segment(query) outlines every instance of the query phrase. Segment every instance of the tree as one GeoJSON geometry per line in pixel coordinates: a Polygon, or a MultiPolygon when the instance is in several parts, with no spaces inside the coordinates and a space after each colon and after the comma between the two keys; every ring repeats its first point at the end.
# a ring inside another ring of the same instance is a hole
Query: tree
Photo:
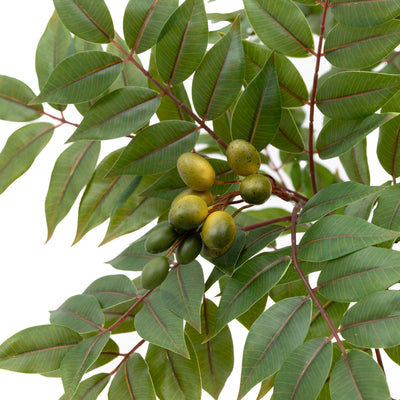
{"type": "Polygon", "coordinates": [[[201,0],[128,1],[119,36],[105,2],[54,0],[55,10],[36,49],[36,70],[40,91],[37,95],[23,82],[11,76],[0,75],[0,119],[24,123],[8,139],[0,155],[0,193],[5,190],[29,168],[60,126],[71,125],[74,130],[54,164],[45,203],[48,240],[80,196],[75,244],[104,221],[110,220],[102,245],[143,228],[145,233],[109,262],[118,272],[94,280],[83,293],[74,294],[50,314],[50,323],[21,330],[0,345],[0,369],[62,378],[65,399],[97,398],[104,389],[110,399],[201,398],[202,389],[217,399],[233,367],[234,338],[228,324],[237,319],[248,331],[243,353],[238,400],[261,382],[258,399],[273,389],[273,399],[391,399],[381,356],[382,350],[396,363],[400,363],[399,304],[400,257],[395,245],[400,231],[397,178],[400,174],[397,155],[400,123],[398,111],[400,80],[396,48],[400,41],[399,2],[316,0],[243,0],[244,9],[233,13],[206,14],[207,4],[201,0]],[[366,150],[367,135],[379,128],[376,155],[391,180],[372,187],[366,150]],[[288,57],[313,57],[315,69],[312,87],[308,89],[300,72],[288,57]],[[125,354],[119,350],[117,334],[135,331],[140,337],[125,354]],[[101,144],[125,138],[124,146],[100,158],[101,144]],[[331,172],[326,161],[337,157],[347,176],[331,172]],[[68,119],[68,110],[75,107],[81,115],[79,122],[68,119]],[[225,27],[210,31],[208,21],[226,22],[225,27]],[[321,60],[328,61],[331,70],[320,75],[321,60]],[[325,117],[320,130],[315,124],[317,111],[325,117]],[[221,297],[210,297],[210,288],[217,288],[221,297]],[[118,359],[115,367],[106,369],[109,362],[118,359]],[[144,357],[136,350],[148,346],[144,357]],[[270,193],[279,206],[271,206],[270,193]],[[150,52],[148,67],[143,61],[150,52]],[[316,284],[309,277],[319,275],[316,284]]]}

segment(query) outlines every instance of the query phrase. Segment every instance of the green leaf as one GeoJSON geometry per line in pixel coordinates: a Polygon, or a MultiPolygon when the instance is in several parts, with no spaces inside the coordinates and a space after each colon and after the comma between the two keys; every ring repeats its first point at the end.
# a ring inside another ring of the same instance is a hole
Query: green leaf
{"type": "Polygon", "coordinates": [[[113,54],[101,51],[87,51],[74,54],[61,61],[55,68],[38,96],[29,102],[32,104],[46,102],[50,102],[62,104],[78,103],[93,99],[104,92],[117,78],[121,72],[123,65],[123,60],[113,54]]]}
{"type": "MultiPolygon", "coordinates": [[[[111,375],[107,373],[99,373],[101,374],[94,375],[84,381],[82,381],[77,390],[71,399],[72,400],[96,400],[100,394],[104,389],[110,380],[111,379],[111,375]]],[[[58,400],[66,400],[65,394],[58,400]]]]}
{"type": "Polygon", "coordinates": [[[399,198],[400,185],[395,185],[388,188],[380,195],[379,199],[378,204],[374,212],[372,223],[386,229],[390,229],[396,231],[400,231],[400,219],[399,198]]]}
{"type": "Polygon", "coordinates": [[[270,48],[288,56],[297,57],[305,57],[310,55],[310,50],[314,49],[314,43],[310,27],[304,15],[295,3],[289,0],[244,0],[244,4],[247,16],[256,33],[260,40],[270,48]],[[281,10],[285,10],[284,14],[281,10]]]}
{"type": "Polygon", "coordinates": [[[31,89],[24,83],[17,79],[2,75],[0,75],[0,119],[5,120],[19,122],[24,122],[34,120],[42,116],[43,112],[43,109],[41,105],[29,105],[30,101],[35,98],[35,95],[31,89]]]}
{"type": "Polygon", "coordinates": [[[65,26],[73,33],[77,36],[88,41],[98,43],[108,43],[114,36],[114,30],[112,18],[106,5],[103,0],[98,0],[94,3],[89,0],[53,0],[56,10],[65,26]]]}
{"type": "Polygon", "coordinates": [[[54,325],[42,325],[25,329],[15,334],[0,345],[0,368],[16,372],[31,373],[43,373],[53,371],[58,369],[63,358],[68,351],[82,340],[82,337],[77,333],[66,327],[54,325]]]}
{"type": "Polygon", "coordinates": [[[270,390],[274,387],[274,382],[276,374],[275,374],[271,376],[262,381],[258,395],[256,400],[260,400],[265,397],[270,390]]]}
{"type": "Polygon", "coordinates": [[[163,26],[169,17],[175,10],[178,6],[178,0],[130,0],[127,5],[124,16],[123,23],[123,28],[125,39],[129,47],[133,49],[138,54],[150,48],[156,43],[163,26]]]}
{"type": "Polygon", "coordinates": [[[150,89],[137,87],[127,87],[115,90],[94,103],[74,133],[69,139],[68,142],[79,140],[101,140],[112,139],[125,136],[142,128],[150,119],[152,115],[156,112],[161,100],[157,92],[150,89]]]}
{"type": "Polygon", "coordinates": [[[218,41],[204,57],[193,78],[192,95],[194,106],[200,117],[206,120],[213,120],[219,116],[228,109],[239,93],[243,82],[245,66],[243,49],[241,40],[240,25],[239,18],[232,24],[230,29],[224,37],[218,41]]]}
{"type": "Polygon", "coordinates": [[[329,4],[336,20],[346,25],[357,27],[371,27],[379,25],[400,15],[400,4],[399,0],[381,0],[359,1],[337,0],[331,0],[330,4],[329,4]]]}
{"type": "Polygon", "coordinates": [[[214,330],[213,326],[217,312],[217,306],[211,301],[206,299],[202,307],[201,315],[202,319],[201,324],[201,334],[189,325],[186,325],[186,333],[190,339],[197,355],[201,376],[202,386],[214,399],[218,398],[224,386],[227,379],[232,372],[234,363],[233,344],[232,337],[228,325],[224,328],[214,337],[208,340],[209,332],[214,330]]]}
{"type": "Polygon", "coordinates": [[[400,176],[400,116],[396,117],[380,128],[379,137],[377,147],[377,155],[380,163],[386,172],[392,176],[396,178],[400,176]]]}
{"type": "Polygon", "coordinates": [[[170,271],[165,281],[161,284],[160,291],[162,300],[168,309],[169,309],[181,318],[185,320],[196,329],[200,332],[201,326],[200,312],[202,299],[204,288],[204,278],[201,265],[196,260],[191,263],[186,265],[180,265],[170,271]]]}
{"type": "Polygon", "coordinates": [[[138,334],[143,338],[151,343],[169,350],[188,358],[189,354],[184,340],[183,323],[182,319],[178,317],[167,308],[162,299],[160,292],[155,292],[148,296],[143,307],[137,315],[135,319],[135,324],[138,334]]]}
{"type": "Polygon", "coordinates": [[[50,319],[51,323],[65,326],[81,334],[98,331],[104,324],[104,316],[100,307],[100,304],[94,296],[82,294],[73,296],[68,299],[56,310],[50,312],[50,319]]]}
{"type": "Polygon", "coordinates": [[[110,338],[110,332],[106,332],[95,336],[85,340],[75,346],[66,354],[61,363],[61,376],[65,393],[66,400],[71,399],[75,392],[83,376],[89,368],[98,358],[102,350],[110,338]]]}
{"type": "Polygon", "coordinates": [[[369,185],[370,181],[370,175],[368,163],[367,152],[367,143],[365,137],[361,142],[357,143],[354,147],[341,155],[340,156],[340,160],[344,168],[347,175],[351,180],[367,185],[369,185]]]}
{"type": "Polygon", "coordinates": [[[195,144],[199,135],[197,126],[191,122],[174,120],[168,120],[149,126],[138,133],[130,142],[112,168],[109,173],[112,175],[133,174],[137,175],[161,173],[167,171],[176,166],[177,160],[182,153],[191,151],[195,144]]]}
{"type": "Polygon", "coordinates": [[[360,218],[343,215],[328,215],[311,226],[300,241],[298,259],[316,262],[334,259],[375,244],[382,243],[388,240],[396,238],[398,233],[378,227],[360,218]]]}
{"type": "Polygon", "coordinates": [[[231,278],[228,281],[222,293],[215,325],[215,331],[211,333],[215,335],[229,322],[246,311],[266,294],[281,278],[287,269],[290,262],[289,257],[278,255],[274,255],[274,253],[261,253],[248,261],[235,271],[231,278]]]}
{"type": "Polygon", "coordinates": [[[331,118],[338,119],[359,119],[367,116],[373,113],[383,106],[399,89],[400,85],[400,76],[371,72],[348,71],[335,74],[325,80],[318,89],[316,99],[318,107],[323,114],[331,118]]]}
{"type": "MultiPolygon", "coordinates": [[[[126,314],[129,310],[138,300],[131,300],[112,306],[102,309],[105,317],[105,328],[109,328],[123,316],[125,317],[126,314]]],[[[117,334],[131,332],[135,331],[135,318],[137,314],[142,308],[142,302],[133,309],[123,321],[122,323],[118,323],[120,324],[112,330],[112,334],[117,334]]]]}
{"type": "Polygon", "coordinates": [[[330,185],[322,189],[309,200],[302,209],[299,218],[298,222],[303,223],[310,222],[318,219],[323,216],[344,206],[374,194],[378,194],[384,190],[384,187],[373,187],[350,181],[330,185]]]}
{"type": "Polygon", "coordinates": [[[124,275],[108,275],[100,278],[96,280],[85,289],[84,294],[93,296],[97,299],[103,309],[104,308],[114,306],[129,300],[135,300],[137,293],[136,287],[128,277],[124,275]]]}
{"type": "Polygon", "coordinates": [[[156,47],[156,59],[158,70],[164,82],[173,84],[175,85],[182,82],[190,76],[196,69],[200,63],[207,48],[208,36],[208,23],[203,0],[186,0],[170,17],[161,30],[156,47]]]}
{"type": "Polygon", "coordinates": [[[391,398],[384,374],[379,365],[375,362],[371,356],[364,352],[359,350],[350,350],[347,354],[346,360],[343,355],[336,363],[332,372],[330,380],[330,393],[333,400],[374,400],[378,399],[383,400],[390,400],[391,398]]]}
{"type": "Polygon", "coordinates": [[[364,119],[350,120],[329,120],[321,130],[317,140],[316,145],[320,158],[327,159],[340,155],[351,149],[370,133],[388,122],[397,116],[397,114],[391,113],[387,113],[383,114],[374,114],[369,116],[364,119]]]}
{"type": "Polygon", "coordinates": [[[46,123],[34,123],[25,126],[15,131],[8,139],[4,147],[0,153],[0,193],[2,193],[8,186],[29,169],[35,159],[47,144],[51,138],[55,128],[52,124],[46,123]]]}
{"type": "Polygon", "coordinates": [[[146,356],[146,360],[149,366],[150,372],[156,391],[158,397],[162,400],[176,399],[177,400],[198,400],[201,396],[201,380],[198,360],[192,344],[186,335],[185,339],[190,358],[186,358],[181,355],[170,352],[168,349],[161,348],[150,344],[146,356]]]}
{"type": "Polygon", "coordinates": [[[400,41],[400,21],[393,20],[378,26],[365,28],[355,28],[341,24],[337,24],[329,33],[326,39],[324,47],[324,52],[327,60],[332,64],[338,67],[345,69],[361,68],[370,66],[375,64],[383,59],[396,48],[400,41]]]}
{"type": "Polygon", "coordinates": [[[390,358],[393,361],[397,364],[400,365],[400,346],[397,346],[393,347],[384,349],[386,353],[390,358]]]}
{"type": "Polygon", "coordinates": [[[328,262],[326,267],[322,271],[318,278],[319,291],[323,296],[336,301],[346,302],[357,301],[366,296],[377,291],[384,290],[396,283],[400,278],[400,255],[398,251],[376,247],[370,247],[332,261],[328,262]]]}
{"type": "Polygon", "coordinates": [[[123,193],[126,188],[135,180],[135,176],[128,176],[106,177],[107,173],[118,158],[123,150],[123,148],[108,155],[97,167],[84,192],[79,206],[78,217],[78,225],[76,235],[73,244],[77,243],[85,234],[95,227],[99,225],[112,215],[117,201],[123,193]]]}
{"type": "Polygon", "coordinates": [[[259,382],[270,376],[280,369],[287,356],[298,346],[302,343],[307,333],[309,326],[311,314],[311,302],[301,297],[291,297],[278,302],[264,312],[255,322],[252,326],[248,334],[244,348],[240,388],[238,399],[240,399],[254,386],[259,382]]]}
{"type": "Polygon", "coordinates": [[[306,342],[293,351],[283,364],[274,381],[274,400],[288,400],[296,398],[298,400],[306,400],[315,399],[318,395],[324,384],[330,370],[332,359],[332,343],[325,338],[317,338],[306,342]]]}
{"type": "Polygon", "coordinates": [[[268,294],[264,296],[259,300],[244,313],[240,315],[240,316],[236,318],[239,322],[249,330],[257,318],[265,311],[268,298],[268,294]]]}
{"type": "Polygon", "coordinates": [[[349,342],[359,347],[380,348],[392,347],[400,344],[400,311],[399,307],[400,291],[388,291],[376,292],[364,298],[348,310],[343,317],[341,325],[341,335],[349,342]]]}
{"type": "Polygon", "coordinates": [[[94,141],[86,142],[74,143],[63,152],[58,158],[53,169],[50,183],[45,203],[46,216],[48,231],[47,242],[51,237],[55,228],[60,221],[66,216],[76,199],[80,191],[88,182],[94,170],[100,150],[100,143],[94,141]]]}
{"type": "Polygon", "coordinates": [[[58,63],[71,54],[71,48],[73,45],[73,41],[71,35],[59,18],[57,12],[55,11],[49,21],[45,31],[40,39],[36,50],[35,65],[39,83],[39,87],[42,88],[50,75],[58,63]]]}
{"type": "Polygon", "coordinates": [[[117,372],[111,384],[108,394],[108,399],[123,400],[155,400],[156,398],[153,384],[149,372],[149,368],[146,362],[139,353],[133,353],[122,365],[117,372]]]}
{"type": "Polygon", "coordinates": [[[259,150],[263,149],[271,142],[277,131],[281,120],[281,107],[279,83],[274,64],[274,58],[271,56],[255,78],[249,84],[239,98],[234,109],[232,119],[232,139],[243,139],[253,144],[259,150]]]}

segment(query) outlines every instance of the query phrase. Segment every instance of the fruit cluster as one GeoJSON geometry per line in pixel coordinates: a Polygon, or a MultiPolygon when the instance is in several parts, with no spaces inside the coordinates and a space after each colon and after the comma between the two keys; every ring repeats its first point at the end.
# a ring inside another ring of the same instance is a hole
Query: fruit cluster
{"type": "MultiPolygon", "coordinates": [[[[227,206],[222,206],[210,191],[215,182],[215,171],[209,162],[199,154],[189,152],[181,155],[177,162],[177,169],[181,178],[188,188],[180,193],[172,202],[168,215],[168,223],[156,228],[150,233],[145,242],[145,250],[151,254],[158,254],[170,249],[167,256],[160,256],[152,258],[145,266],[142,273],[142,288],[147,289],[153,289],[161,284],[167,276],[169,269],[169,263],[168,256],[175,252],[177,263],[182,264],[187,264],[193,261],[201,252],[207,257],[214,258],[222,256],[230,249],[234,242],[236,234],[236,229],[233,217],[223,209],[227,206]]],[[[240,183],[239,193],[245,202],[256,205],[264,203],[271,195],[271,184],[268,178],[263,175],[257,173],[261,164],[260,154],[252,144],[244,140],[236,139],[229,144],[226,154],[228,163],[233,171],[244,178],[240,183]]]]}

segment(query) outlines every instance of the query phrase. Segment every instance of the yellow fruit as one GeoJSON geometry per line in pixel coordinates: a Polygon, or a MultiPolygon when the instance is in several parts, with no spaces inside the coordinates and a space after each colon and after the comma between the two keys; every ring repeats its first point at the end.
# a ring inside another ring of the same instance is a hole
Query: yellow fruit
{"type": "Polygon", "coordinates": [[[188,187],[194,190],[199,191],[205,191],[209,189],[213,185],[215,178],[215,172],[213,168],[209,162],[205,159],[199,155],[195,153],[188,152],[183,154],[178,158],[177,163],[177,169],[179,174],[181,178],[188,187]]]}
{"type": "Polygon", "coordinates": [[[228,251],[232,246],[234,242],[233,240],[233,242],[222,248],[218,249],[211,249],[204,245],[204,243],[203,242],[203,247],[202,249],[204,256],[211,258],[217,258],[223,255],[228,252],[228,251]]]}
{"type": "Polygon", "coordinates": [[[233,219],[231,215],[224,211],[215,211],[208,216],[205,221],[201,233],[203,242],[207,248],[212,249],[222,249],[232,244],[234,240],[236,235],[235,224],[233,219]]]}
{"type": "Polygon", "coordinates": [[[208,209],[207,205],[204,200],[197,196],[193,195],[189,195],[181,198],[172,204],[169,213],[168,219],[170,224],[175,228],[180,231],[184,231],[194,229],[198,227],[203,220],[207,217],[208,213],[208,209]]]}
{"type": "Polygon", "coordinates": [[[272,190],[271,184],[269,179],[263,175],[255,174],[251,174],[244,179],[241,183],[239,188],[240,194],[243,200],[250,204],[258,205],[263,203],[271,196],[272,190]]]}
{"type": "Polygon", "coordinates": [[[250,143],[241,139],[237,139],[230,142],[226,151],[227,160],[232,170],[238,174],[238,175],[245,176],[256,173],[259,169],[261,164],[261,160],[260,155],[256,148],[250,143]]]}
{"type": "Polygon", "coordinates": [[[207,190],[205,191],[198,191],[188,188],[179,193],[174,199],[172,203],[172,204],[179,199],[188,195],[193,195],[197,196],[201,198],[206,202],[207,206],[211,206],[214,202],[215,200],[215,196],[211,194],[211,192],[207,190]]]}

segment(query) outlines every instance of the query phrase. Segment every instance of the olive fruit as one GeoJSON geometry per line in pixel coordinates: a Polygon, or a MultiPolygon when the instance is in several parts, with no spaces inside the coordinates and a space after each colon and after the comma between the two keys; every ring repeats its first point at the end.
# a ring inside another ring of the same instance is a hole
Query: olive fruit
{"type": "Polygon", "coordinates": [[[204,256],[211,258],[217,258],[223,255],[230,249],[234,242],[232,242],[222,248],[218,249],[211,249],[204,245],[204,243],[203,242],[203,247],[202,249],[204,256]]]}
{"type": "Polygon", "coordinates": [[[187,264],[191,262],[196,259],[200,252],[202,247],[202,240],[200,234],[197,232],[190,235],[186,238],[184,240],[177,248],[175,253],[177,262],[182,265],[187,264]]]}
{"type": "Polygon", "coordinates": [[[169,265],[168,258],[164,256],[159,256],[153,258],[144,266],[141,277],[142,287],[147,290],[156,288],[158,286],[164,281],[168,273],[169,269],[169,265]]]}
{"type": "Polygon", "coordinates": [[[205,191],[209,189],[213,185],[215,178],[215,172],[213,168],[209,162],[201,156],[195,153],[187,152],[189,153],[184,153],[178,158],[177,163],[177,169],[180,176],[186,185],[190,188],[197,191],[205,191]]]}
{"type": "Polygon", "coordinates": [[[193,195],[189,195],[181,198],[172,204],[170,209],[168,218],[169,222],[173,227],[179,231],[184,231],[193,229],[198,227],[203,220],[207,217],[208,213],[208,209],[207,205],[204,200],[197,196],[193,195]]]}
{"type": "Polygon", "coordinates": [[[227,160],[232,170],[239,175],[243,176],[247,176],[251,174],[255,174],[259,169],[261,164],[261,160],[260,155],[256,148],[249,142],[242,139],[236,139],[229,143],[226,152],[227,160]]]}
{"type": "Polygon", "coordinates": [[[247,203],[256,205],[263,204],[271,195],[272,189],[270,181],[267,177],[257,174],[252,174],[244,178],[240,185],[239,191],[242,198],[247,203]]]}
{"type": "Polygon", "coordinates": [[[209,190],[203,191],[198,191],[188,188],[179,193],[174,199],[172,204],[176,201],[185,196],[189,195],[193,195],[197,196],[201,198],[206,202],[207,206],[211,206],[214,202],[215,201],[215,197],[209,190]]]}
{"type": "Polygon", "coordinates": [[[170,248],[177,238],[178,236],[177,232],[173,228],[170,224],[168,224],[155,228],[148,236],[145,242],[145,248],[148,253],[155,254],[160,253],[170,248]]]}
{"type": "Polygon", "coordinates": [[[206,247],[210,249],[221,249],[233,243],[236,234],[235,225],[234,221],[231,215],[224,211],[215,211],[209,215],[206,219],[202,228],[202,239],[206,247]]]}

